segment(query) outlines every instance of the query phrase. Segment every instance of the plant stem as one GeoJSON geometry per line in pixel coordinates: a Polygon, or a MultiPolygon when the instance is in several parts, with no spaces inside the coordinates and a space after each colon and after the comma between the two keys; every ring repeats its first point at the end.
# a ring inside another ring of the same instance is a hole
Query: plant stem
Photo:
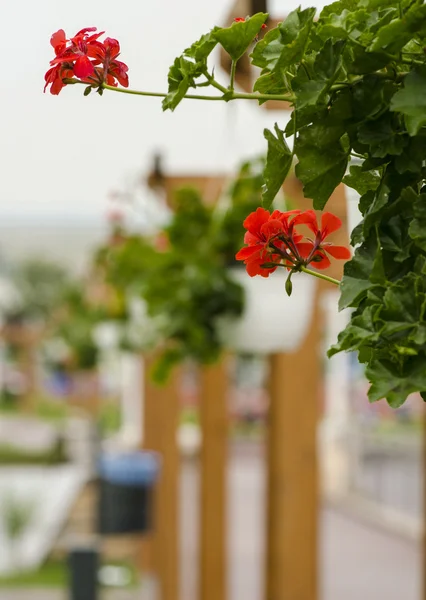
{"type": "Polygon", "coordinates": [[[301,271],[306,273],[334,284],[335,285],[339,286],[341,282],[338,280],[318,272],[307,268],[302,266],[300,268],[301,271]]]}
{"type": "Polygon", "coordinates": [[[232,59],[231,67],[230,80],[229,89],[233,94],[234,90],[234,87],[236,71],[237,61],[233,60],[232,59]]]}
{"type": "Polygon", "coordinates": [[[238,99],[261,100],[276,100],[291,103],[295,101],[296,97],[292,95],[270,94],[246,93],[248,94],[240,93],[233,93],[230,99],[238,99]]]}
{"type": "MultiPolygon", "coordinates": [[[[286,102],[292,102],[295,100],[295,96],[288,96],[277,94],[237,93],[229,94],[229,91],[224,88],[226,93],[230,95],[218,96],[207,96],[192,94],[188,94],[183,97],[186,99],[192,99],[212,101],[227,101],[239,99],[256,100],[276,100],[286,102]]],[[[104,83],[101,88],[112,91],[126,94],[150,97],[157,97],[164,98],[168,95],[165,93],[153,92],[149,92],[111,86],[104,83]]],[[[218,89],[224,87],[215,82],[217,85],[211,84],[218,89]]]]}
{"type": "Polygon", "coordinates": [[[203,73],[207,79],[210,84],[214,87],[219,90],[223,93],[228,93],[229,90],[224,86],[223,86],[215,79],[213,75],[210,75],[210,74],[206,69],[203,73]]]}
{"type": "MultiPolygon", "coordinates": [[[[114,87],[103,83],[102,88],[112,91],[126,94],[151,97],[157,97],[164,98],[168,95],[166,93],[152,92],[148,92],[124,88],[114,87]]],[[[184,97],[188,99],[206,100],[210,101],[223,100],[222,96],[214,96],[192,95],[185,95],[184,97]]]]}

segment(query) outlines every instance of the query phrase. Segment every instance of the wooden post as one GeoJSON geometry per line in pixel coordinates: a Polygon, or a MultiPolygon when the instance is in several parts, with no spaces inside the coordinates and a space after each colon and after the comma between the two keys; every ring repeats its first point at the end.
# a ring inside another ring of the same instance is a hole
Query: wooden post
{"type": "Polygon", "coordinates": [[[226,470],[228,437],[227,412],[227,384],[226,361],[217,364],[203,367],[200,373],[200,416],[203,439],[201,454],[201,516],[200,539],[200,600],[225,600],[226,595],[226,470]]]}
{"type": "Polygon", "coordinates": [[[142,544],[140,556],[143,567],[156,573],[159,584],[159,600],[177,600],[179,595],[178,552],[178,537],[179,527],[178,518],[179,454],[176,437],[179,413],[179,374],[175,369],[166,385],[158,386],[151,381],[149,371],[153,360],[145,360],[144,387],[144,421],[143,448],[156,451],[161,455],[162,464],[160,478],[156,490],[154,516],[155,522],[153,531],[142,544]]]}
{"type": "Polygon", "coordinates": [[[268,440],[267,536],[266,569],[266,600],[315,600],[317,596],[317,530],[318,494],[316,444],[319,388],[318,309],[315,309],[310,331],[301,348],[291,354],[276,354],[270,357],[270,398],[268,440]]]}

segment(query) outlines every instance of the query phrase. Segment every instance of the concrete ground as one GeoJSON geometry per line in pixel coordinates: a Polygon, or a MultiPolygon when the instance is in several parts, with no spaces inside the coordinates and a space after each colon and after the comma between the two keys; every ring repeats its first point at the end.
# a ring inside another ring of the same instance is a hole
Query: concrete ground
{"type": "MultiPolygon", "coordinates": [[[[323,506],[320,515],[320,536],[319,563],[321,584],[319,600],[420,600],[421,566],[420,548],[414,543],[395,536],[354,517],[350,513],[323,506]]],[[[233,446],[229,468],[229,557],[229,600],[262,600],[263,537],[262,518],[265,476],[261,448],[233,446]]],[[[195,510],[198,484],[198,467],[194,462],[186,464],[182,474],[182,488],[181,507],[182,529],[186,534],[182,538],[182,579],[181,600],[196,600],[196,532],[197,515],[195,510]]],[[[68,600],[67,594],[42,590],[0,590],[0,600],[68,600]]],[[[99,600],[147,600],[148,595],[142,591],[125,592],[111,591],[101,596],[99,600]]]]}

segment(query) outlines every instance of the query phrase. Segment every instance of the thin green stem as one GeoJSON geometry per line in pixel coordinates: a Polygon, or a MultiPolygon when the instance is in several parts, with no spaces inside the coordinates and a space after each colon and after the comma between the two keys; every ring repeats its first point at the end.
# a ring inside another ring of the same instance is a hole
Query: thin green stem
{"type": "Polygon", "coordinates": [[[203,73],[207,79],[210,84],[214,87],[219,90],[223,93],[228,93],[229,90],[224,86],[222,86],[206,69],[203,73]]]}
{"type": "Polygon", "coordinates": [[[324,280],[334,284],[335,285],[339,286],[341,282],[338,280],[323,274],[316,271],[314,271],[305,267],[301,266],[300,270],[308,274],[324,280]]]}
{"type": "MultiPolygon", "coordinates": [[[[142,96],[151,97],[159,97],[164,98],[168,95],[166,93],[148,92],[124,88],[114,87],[103,83],[102,88],[112,91],[126,94],[142,96]]],[[[220,96],[208,96],[189,94],[184,96],[184,97],[188,99],[192,99],[214,101],[220,101],[224,98],[220,96]]]]}
{"type": "Polygon", "coordinates": [[[232,59],[231,67],[230,78],[229,91],[234,92],[234,87],[236,71],[237,61],[233,60],[232,59]]]}
{"type": "Polygon", "coordinates": [[[295,101],[296,97],[293,95],[269,94],[247,93],[248,94],[242,93],[234,93],[231,97],[225,99],[238,99],[261,100],[276,100],[291,103],[295,101]]]}
{"type": "MultiPolygon", "coordinates": [[[[256,100],[276,100],[286,102],[294,102],[295,98],[294,96],[288,96],[277,94],[237,93],[229,94],[229,91],[224,88],[224,96],[207,96],[192,94],[188,94],[183,97],[186,99],[192,99],[212,101],[227,101],[239,99],[256,100]]],[[[103,83],[102,88],[112,91],[126,94],[150,97],[159,97],[164,98],[168,95],[165,93],[153,92],[149,92],[111,86],[103,83]]],[[[213,85],[222,91],[220,84],[213,85]]]]}

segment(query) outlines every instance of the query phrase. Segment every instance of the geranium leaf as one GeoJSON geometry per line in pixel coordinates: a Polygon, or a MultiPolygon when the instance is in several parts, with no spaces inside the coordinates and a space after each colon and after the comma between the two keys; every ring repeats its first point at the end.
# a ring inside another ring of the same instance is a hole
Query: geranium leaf
{"type": "Polygon", "coordinates": [[[164,99],[162,104],[163,110],[169,109],[173,111],[185,96],[190,86],[191,87],[195,87],[195,83],[194,79],[198,77],[202,74],[204,67],[203,63],[195,63],[182,57],[177,57],[174,63],[170,68],[168,76],[168,94],[164,99]]]}
{"type": "Polygon", "coordinates": [[[426,371],[424,367],[425,361],[425,356],[419,356],[417,357],[408,357],[403,363],[403,367],[398,369],[396,364],[388,360],[375,360],[371,361],[366,370],[366,376],[372,383],[368,393],[370,402],[375,402],[385,398],[391,407],[396,408],[400,407],[405,401],[408,395],[417,391],[426,389],[426,371]]]}
{"type": "Polygon", "coordinates": [[[426,123],[426,68],[422,67],[410,72],[406,77],[404,81],[404,88],[397,92],[392,99],[390,109],[403,114],[405,119],[405,123],[408,131],[411,136],[415,136],[418,132],[426,123]]]}
{"type": "Polygon", "coordinates": [[[269,208],[280,189],[290,169],[292,162],[292,153],[288,146],[284,137],[284,132],[280,130],[277,124],[274,125],[276,136],[268,129],[264,129],[264,135],[268,143],[268,147],[267,158],[264,173],[265,189],[263,193],[263,204],[265,208],[269,208]]]}
{"type": "Polygon", "coordinates": [[[372,289],[376,286],[385,284],[386,281],[383,266],[381,252],[376,235],[370,235],[369,239],[361,246],[357,248],[351,261],[347,262],[344,267],[344,274],[340,288],[341,290],[341,296],[339,300],[339,310],[349,307],[357,307],[366,296],[367,291],[372,289]]]}
{"type": "Polygon", "coordinates": [[[257,43],[251,56],[253,65],[272,71],[279,64],[280,68],[282,69],[295,64],[303,58],[305,51],[316,10],[315,8],[308,8],[304,10],[298,8],[290,13],[282,23],[274,30],[268,32],[262,40],[257,43]]]}
{"type": "Polygon", "coordinates": [[[216,32],[221,28],[215,26],[208,34],[204,34],[199,40],[195,42],[188,48],[184,51],[184,55],[188,57],[192,58],[196,61],[205,61],[214,49],[218,42],[215,36],[216,32]]]}
{"type": "Polygon", "coordinates": [[[346,170],[348,159],[348,155],[343,149],[340,143],[336,143],[324,148],[321,148],[305,139],[302,131],[297,139],[296,146],[296,153],[299,161],[296,167],[296,175],[301,180],[304,185],[304,196],[313,199],[315,209],[322,210],[335,189],[341,182],[346,170]]]}
{"type": "Polygon", "coordinates": [[[343,182],[346,185],[356,190],[360,196],[364,195],[368,190],[376,190],[380,183],[380,177],[377,173],[370,171],[363,171],[361,165],[351,165],[349,174],[344,177],[343,182]]]}
{"type": "Polygon", "coordinates": [[[426,194],[420,194],[414,202],[413,204],[414,218],[411,222],[409,228],[409,235],[417,246],[426,252],[426,194]]]}
{"type": "Polygon", "coordinates": [[[268,17],[267,13],[258,13],[244,21],[234,22],[229,28],[219,28],[215,30],[213,36],[221,45],[234,61],[239,60],[244,54],[255,39],[268,17]]]}

